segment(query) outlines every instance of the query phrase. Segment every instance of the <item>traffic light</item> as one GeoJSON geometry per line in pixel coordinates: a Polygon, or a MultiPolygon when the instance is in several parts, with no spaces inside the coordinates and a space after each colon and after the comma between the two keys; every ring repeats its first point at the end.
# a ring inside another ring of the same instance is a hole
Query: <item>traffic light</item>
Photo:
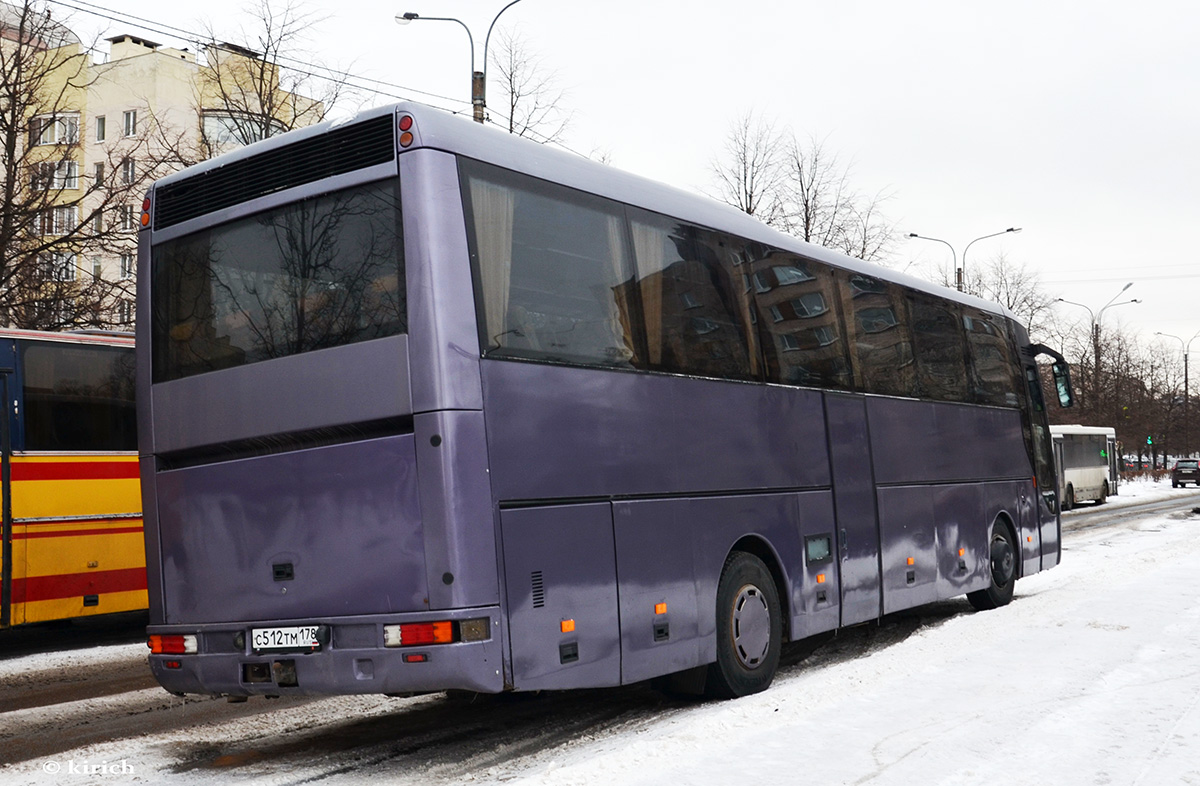
{"type": "Polygon", "coordinates": [[[1149,446],[1153,445],[1152,437],[1148,435],[1146,439],[1146,444],[1149,446]]]}

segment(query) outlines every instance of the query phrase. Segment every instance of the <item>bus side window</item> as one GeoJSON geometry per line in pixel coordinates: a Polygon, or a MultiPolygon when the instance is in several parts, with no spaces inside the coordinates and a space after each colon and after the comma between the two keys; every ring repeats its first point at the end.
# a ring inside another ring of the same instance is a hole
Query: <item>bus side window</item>
{"type": "Polygon", "coordinates": [[[868,393],[914,397],[916,393],[916,379],[911,332],[904,300],[898,286],[867,275],[845,271],[838,278],[839,289],[847,331],[850,335],[850,351],[856,376],[854,387],[868,393]]]}
{"type": "Polygon", "coordinates": [[[736,257],[721,244],[736,241],[666,217],[630,209],[630,223],[647,343],[647,361],[640,367],[671,372],[728,379],[755,379],[749,333],[743,321],[744,312],[735,301],[741,281],[732,263],[736,257]]]}
{"type": "Polygon", "coordinates": [[[845,389],[852,387],[845,332],[842,324],[833,272],[827,265],[776,249],[768,249],[751,264],[753,271],[749,280],[755,302],[756,321],[765,358],[768,381],[787,384],[809,385],[845,389]]]}
{"type": "Polygon", "coordinates": [[[632,274],[622,206],[611,201],[464,159],[469,235],[481,282],[481,323],[484,355],[495,357],[520,357],[611,367],[629,367],[638,355],[639,331],[626,288],[632,274]]]}

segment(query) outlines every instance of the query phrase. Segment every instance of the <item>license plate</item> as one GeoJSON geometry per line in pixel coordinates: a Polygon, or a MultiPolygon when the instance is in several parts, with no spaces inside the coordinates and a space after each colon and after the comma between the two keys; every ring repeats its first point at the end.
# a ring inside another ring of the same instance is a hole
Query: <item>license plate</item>
{"type": "Polygon", "coordinates": [[[311,651],[320,649],[321,644],[318,638],[319,626],[306,626],[253,629],[251,642],[253,651],[258,652],[268,651],[295,650],[311,651]]]}

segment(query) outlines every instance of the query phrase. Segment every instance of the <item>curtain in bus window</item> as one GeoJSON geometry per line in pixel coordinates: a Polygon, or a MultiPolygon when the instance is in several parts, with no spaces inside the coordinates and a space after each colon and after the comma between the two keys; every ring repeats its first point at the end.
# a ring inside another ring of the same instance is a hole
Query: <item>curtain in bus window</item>
{"type": "Polygon", "coordinates": [[[973,400],[977,403],[997,406],[1016,407],[1020,405],[1020,378],[1013,352],[1000,318],[972,308],[963,307],[963,321],[971,364],[971,380],[973,400]]]}
{"type": "Polygon", "coordinates": [[[930,399],[961,402],[968,401],[966,356],[961,322],[956,305],[921,294],[912,294],[910,298],[910,318],[913,337],[919,395],[930,399]]]}
{"type": "Polygon", "coordinates": [[[461,164],[468,184],[473,242],[479,265],[485,336],[485,354],[491,357],[518,357],[605,366],[628,366],[636,354],[627,288],[632,277],[623,227],[623,208],[610,201],[464,159],[461,164]]]}
{"type": "Polygon", "coordinates": [[[731,379],[753,379],[746,329],[740,318],[736,300],[741,278],[732,264],[733,256],[721,253],[721,241],[717,234],[664,217],[637,211],[631,219],[639,287],[642,295],[648,346],[648,368],[676,373],[731,379]]]}
{"type": "Polygon", "coordinates": [[[832,270],[826,265],[780,250],[766,250],[764,254],[752,262],[749,281],[755,302],[756,320],[765,359],[768,380],[779,383],[838,388],[851,387],[850,367],[846,355],[846,344],[837,306],[837,297],[832,270]]]}
{"type": "Polygon", "coordinates": [[[663,235],[657,227],[631,220],[630,224],[637,270],[637,276],[646,328],[647,352],[646,364],[651,368],[659,368],[662,364],[663,341],[662,278],[654,272],[664,269],[666,255],[663,235]]]}
{"type": "Polygon", "coordinates": [[[24,449],[37,451],[136,451],[136,421],[134,403],[134,376],[135,356],[132,348],[30,342],[23,347],[22,358],[25,436],[24,449]]]}
{"type": "Polygon", "coordinates": [[[869,393],[906,396],[916,396],[916,380],[911,335],[900,287],[867,275],[845,271],[838,275],[838,287],[849,338],[849,350],[856,388],[869,393]]]}
{"type": "Polygon", "coordinates": [[[385,181],[317,196],[156,245],[153,255],[153,372],[155,382],[403,333],[407,328],[398,188],[395,181],[385,181]]]}
{"type": "Polygon", "coordinates": [[[516,333],[510,331],[506,321],[509,308],[509,287],[512,265],[512,233],[515,198],[513,191],[505,186],[473,178],[470,182],[470,196],[475,219],[475,234],[480,262],[480,271],[485,301],[487,348],[508,346],[516,333]]]}

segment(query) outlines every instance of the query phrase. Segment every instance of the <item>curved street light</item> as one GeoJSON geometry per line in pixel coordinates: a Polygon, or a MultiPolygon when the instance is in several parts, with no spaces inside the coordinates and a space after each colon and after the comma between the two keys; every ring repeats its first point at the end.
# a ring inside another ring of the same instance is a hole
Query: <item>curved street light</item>
{"type": "Polygon", "coordinates": [[[395,17],[397,24],[405,25],[415,20],[432,21],[445,21],[454,22],[462,26],[467,33],[471,50],[471,88],[473,112],[473,119],[482,125],[485,121],[486,97],[486,76],[488,61],[487,53],[492,30],[500,16],[521,0],[510,0],[493,18],[488,28],[483,51],[483,63],[481,71],[475,69],[475,59],[474,44],[470,29],[464,22],[456,18],[442,17],[425,17],[413,12],[397,13],[395,17]]]}
{"type": "Polygon", "coordinates": [[[1128,304],[1141,303],[1141,299],[1135,299],[1114,303],[1117,298],[1132,286],[1134,282],[1129,282],[1107,303],[1095,313],[1087,305],[1062,298],[1057,298],[1055,302],[1061,302],[1081,307],[1088,311],[1091,320],[1094,357],[1094,379],[1093,394],[1098,400],[1101,370],[1100,339],[1100,328],[1103,312],[1109,308],[1128,304]]]}
{"type": "Polygon", "coordinates": [[[942,239],[920,235],[916,233],[909,233],[906,237],[933,241],[943,243],[951,249],[954,266],[957,291],[964,292],[966,259],[967,252],[972,245],[980,240],[999,236],[1005,234],[1022,232],[1022,227],[1011,227],[1005,230],[975,238],[966,245],[962,258],[962,268],[958,264],[958,258],[954,248],[949,242],[942,239]]]}
{"type": "Polygon", "coordinates": [[[1019,233],[1023,229],[1019,227],[1010,227],[1008,229],[976,238],[968,243],[964,250],[962,260],[962,268],[958,287],[959,291],[963,291],[965,286],[966,264],[967,253],[972,245],[980,240],[991,238],[1010,233],[1019,233]]]}
{"type": "Polygon", "coordinates": [[[1186,342],[1181,337],[1156,331],[1155,335],[1173,338],[1180,341],[1183,352],[1184,366],[1184,455],[1191,457],[1189,434],[1189,376],[1188,376],[1190,345],[1200,334],[1200,330],[1186,342]]]}

